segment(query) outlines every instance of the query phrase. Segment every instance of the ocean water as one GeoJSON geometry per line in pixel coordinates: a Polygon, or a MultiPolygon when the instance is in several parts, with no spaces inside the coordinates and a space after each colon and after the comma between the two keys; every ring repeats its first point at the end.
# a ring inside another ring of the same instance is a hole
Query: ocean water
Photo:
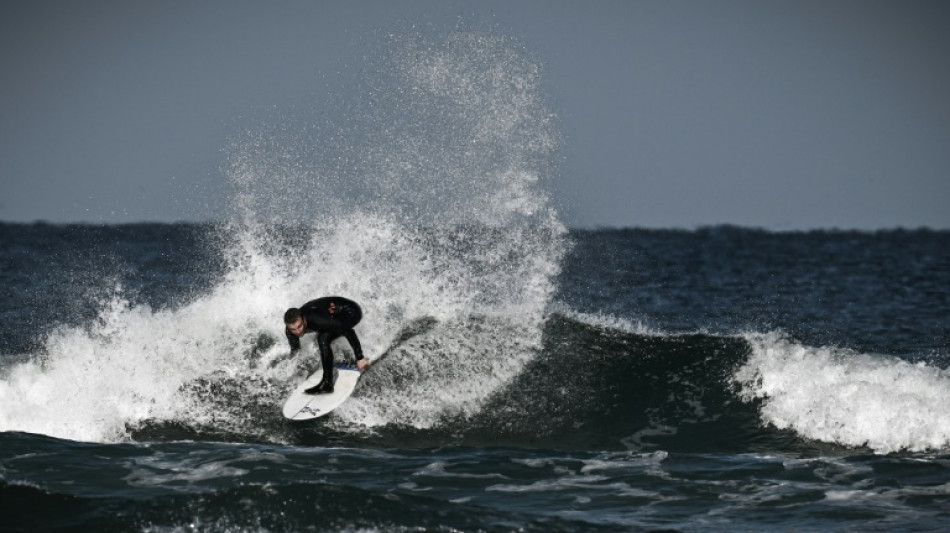
{"type": "Polygon", "coordinates": [[[281,532],[312,531],[946,531],[950,513],[950,232],[932,230],[772,232],[746,228],[572,230],[563,225],[548,188],[561,140],[542,89],[543,71],[510,38],[459,32],[444,38],[399,38],[390,43],[332,136],[284,127],[250,131],[231,139],[224,168],[229,184],[229,218],[218,223],[102,225],[0,224],[0,531],[281,532]],[[286,308],[329,293],[360,301],[365,316],[357,331],[370,360],[386,355],[362,380],[352,399],[327,418],[292,424],[279,414],[282,399],[317,363],[314,345],[305,337],[301,355],[289,358],[281,318],[286,308]]]}
{"type": "MultiPolygon", "coordinates": [[[[296,293],[275,274],[237,269],[221,252],[221,227],[207,225],[56,226],[3,224],[0,228],[3,285],[0,390],[0,496],[4,531],[638,531],[665,529],[684,531],[944,531],[950,511],[950,433],[947,317],[950,306],[950,233],[929,231],[772,233],[732,227],[694,231],[608,230],[567,232],[561,270],[551,278],[550,299],[537,316],[508,292],[485,304],[478,289],[468,302],[435,286],[415,302],[408,294],[423,291],[419,278],[382,290],[341,276],[323,291],[355,295],[368,310],[358,330],[371,357],[389,352],[343,408],[328,418],[301,424],[282,420],[279,401],[317,360],[311,342],[298,360],[289,359],[281,331],[281,309],[317,292],[296,293]]],[[[425,233],[400,246],[440,247],[458,237],[425,233]]],[[[446,281],[464,273],[424,272],[446,281]]]]}

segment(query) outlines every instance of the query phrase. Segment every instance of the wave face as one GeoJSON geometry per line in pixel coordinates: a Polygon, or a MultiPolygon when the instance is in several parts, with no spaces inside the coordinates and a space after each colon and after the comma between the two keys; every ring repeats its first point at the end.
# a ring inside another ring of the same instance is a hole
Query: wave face
{"type": "Polygon", "coordinates": [[[778,333],[725,336],[700,333],[669,335],[617,326],[616,322],[598,317],[555,315],[546,323],[543,355],[531,362],[506,391],[493,397],[477,418],[454,430],[479,444],[502,442],[514,446],[547,446],[574,449],[625,449],[640,452],[741,453],[836,454],[859,450],[876,453],[940,451],[950,449],[950,419],[944,410],[950,389],[949,371],[922,363],[911,363],[892,356],[864,354],[833,347],[816,348],[798,343],[778,333]]]}
{"type": "MultiPolygon", "coordinates": [[[[233,138],[225,170],[233,192],[233,218],[199,243],[216,251],[194,269],[212,272],[196,292],[148,299],[118,282],[101,284],[107,273],[91,264],[83,288],[93,309],[85,321],[44,323],[45,340],[14,356],[0,383],[0,429],[33,432],[74,440],[108,442],[127,439],[141,427],[209,428],[244,439],[280,440],[288,435],[269,414],[295,380],[317,360],[309,338],[303,356],[287,361],[281,319],[284,309],[323,295],[344,295],[361,303],[366,318],[357,331],[371,359],[398,345],[399,356],[386,363],[400,381],[368,393],[358,403],[339,411],[335,424],[371,427],[393,424],[425,429],[446,416],[473,415],[493,392],[510,382],[539,349],[544,315],[568,242],[543,184],[551,172],[557,134],[539,88],[540,70],[507,39],[478,33],[455,33],[444,39],[400,38],[387,43],[387,55],[364,82],[347,122],[330,132],[317,133],[294,126],[267,126],[233,138]]],[[[159,261],[176,250],[141,250],[159,261]]],[[[144,255],[131,259],[135,269],[151,260],[144,255]]],[[[48,281],[54,285],[70,282],[62,275],[48,281]]]]}

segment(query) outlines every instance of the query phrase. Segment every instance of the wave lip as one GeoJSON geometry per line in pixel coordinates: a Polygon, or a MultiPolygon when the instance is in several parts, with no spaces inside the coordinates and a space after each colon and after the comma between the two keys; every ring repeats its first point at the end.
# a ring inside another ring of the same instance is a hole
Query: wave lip
{"type": "Polygon", "coordinates": [[[763,421],[780,429],[789,429],[806,438],[853,447],[867,447],[877,453],[934,451],[950,448],[950,415],[945,408],[950,402],[950,372],[921,363],[913,364],[890,356],[858,353],[834,347],[815,348],[795,343],[778,333],[744,335],[751,347],[749,359],[734,375],[744,400],[761,400],[760,413],[763,421]]]}

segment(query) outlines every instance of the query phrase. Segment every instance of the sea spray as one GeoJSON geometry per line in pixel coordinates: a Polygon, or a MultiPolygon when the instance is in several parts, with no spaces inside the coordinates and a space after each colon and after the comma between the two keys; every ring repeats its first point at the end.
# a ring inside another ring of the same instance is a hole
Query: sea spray
{"type": "Polygon", "coordinates": [[[357,330],[370,354],[391,347],[391,358],[354,400],[338,412],[338,419],[372,425],[396,422],[419,427],[430,427],[441,419],[474,413],[484,398],[514,376],[540,345],[541,324],[565,248],[565,232],[543,186],[558,141],[552,115],[542,103],[539,68],[523,56],[507,38],[477,33],[455,33],[443,39],[391,37],[347,123],[333,137],[351,139],[351,143],[326,143],[338,152],[335,157],[314,156],[311,135],[295,140],[278,127],[268,139],[252,133],[233,143],[229,173],[238,195],[236,231],[242,254],[281,263],[291,277],[286,302],[298,304],[316,295],[339,294],[360,301],[367,317],[357,330]],[[311,237],[288,247],[275,246],[270,225],[278,221],[290,222],[291,230],[311,237]],[[412,324],[431,319],[433,325],[393,347],[393,339],[412,324]],[[274,166],[286,171],[274,179],[274,166]]]}
{"type": "MultiPolygon", "coordinates": [[[[362,303],[365,319],[356,329],[371,360],[389,348],[390,354],[359,395],[342,409],[332,423],[339,427],[393,424],[429,428],[442,420],[475,414],[488,396],[515,377],[540,348],[543,319],[566,246],[565,231],[545,189],[558,140],[552,116],[542,101],[539,69],[506,37],[460,32],[443,38],[392,37],[387,44],[390,53],[375,63],[350,119],[326,145],[314,147],[312,134],[279,127],[245,132],[232,140],[224,170],[232,186],[232,218],[221,226],[220,252],[225,266],[208,289],[178,304],[154,309],[104,285],[97,318],[82,327],[66,327],[50,332],[41,352],[7,370],[0,382],[0,431],[25,431],[84,441],[122,441],[142,427],[168,425],[243,439],[283,440],[286,436],[279,414],[279,400],[317,358],[308,338],[299,357],[289,359],[280,316],[286,308],[329,293],[348,296],[362,303]],[[335,153],[310,157],[324,147],[335,153]]],[[[346,345],[336,344],[339,359],[349,358],[346,345]]]]}

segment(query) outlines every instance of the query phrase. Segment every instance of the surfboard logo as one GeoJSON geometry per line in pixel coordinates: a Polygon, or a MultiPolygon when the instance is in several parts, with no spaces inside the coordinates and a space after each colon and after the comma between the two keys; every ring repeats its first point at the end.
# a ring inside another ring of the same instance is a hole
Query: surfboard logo
{"type": "Polygon", "coordinates": [[[304,406],[300,411],[301,414],[305,414],[315,416],[319,416],[322,412],[318,409],[313,409],[308,406],[304,406]]]}

